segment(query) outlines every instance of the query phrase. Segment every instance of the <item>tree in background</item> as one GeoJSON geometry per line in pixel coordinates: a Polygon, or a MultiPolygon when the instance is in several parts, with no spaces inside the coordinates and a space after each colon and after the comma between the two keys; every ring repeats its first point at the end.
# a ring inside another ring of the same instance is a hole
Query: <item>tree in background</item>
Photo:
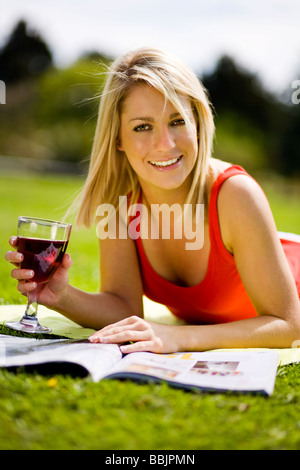
{"type": "MultiPolygon", "coordinates": [[[[208,91],[215,110],[217,125],[226,122],[228,134],[235,134],[236,145],[239,145],[239,137],[248,135],[248,142],[252,139],[253,144],[260,141],[260,146],[265,156],[265,163],[268,167],[289,175],[300,172],[300,160],[299,156],[300,142],[300,109],[291,109],[290,105],[282,103],[277,96],[265,90],[257,76],[242,68],[231,57],[224,56],[219,59],[214,71],[210,74],[204,74],[202,80],[208,91]]],[[[262,155],[260,155],[260,161],[264,161],[262,155]]],[[[260,162],[255,161],[255,167],[260,162]]],[[[231,151],[234,153],[234,146],[231,151]]]]}
{"type": "Polygon", "coordinates": [[[230,57],[226,56],[222,56],[218,61],[215,69],[210,75],[204,74],[202,81],[209,91],[214,105],[218,113],[220,113],[230,109],[235,111],[246,117],[264,130],[270,130],[273,126],[276,116],[280,111],[278,108],[278,102],[273,95],[265,90],[256,75],[249,72],[241,67],[230,57]]]}
{"type": "Polygon", "coordinates": [[[40,36],[40,35],[33,31],[28,31],[27,24],[23,21],[19,21],[15,28],[12,32],[6,43],[0,52],[0,78],[7,84],[16,83],[29,77],[41,75],[43,73],[52,65],[52,55],[47,45],[40,36]]]}
{"type": "Polygon", "coordinates": [[[300,175],[300,104],[290,106],[288,114],[288,121],[282,139],[280,143],[281,167],[280,169],[282,173],[288,176],[296,175],[300,175]]]}

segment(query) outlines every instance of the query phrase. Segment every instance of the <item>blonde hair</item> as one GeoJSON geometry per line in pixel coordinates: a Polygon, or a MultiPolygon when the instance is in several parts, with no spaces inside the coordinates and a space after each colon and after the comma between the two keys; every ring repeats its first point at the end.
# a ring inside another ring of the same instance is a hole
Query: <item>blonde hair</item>
{"type": "Polygon", "coordinates": [[[80,225],[90,226],[95,220],[95,213],[99,204],[108,203],[118,209],[119,196],[131,193],[131,201],[136,202],[140,189],[138,179],[123,152],[117,150],[117,143],[120,125],[120,113],[122,104],[130,89],[137,84],[146,83],[161,92],[174,106],[184,118],[185,112],[178,95],[188,96],[197,122],[199,140],[197,160],[193,172],[193,179],[186,203],[200,203],[203,199],[214,134],[214,124],[211,108],[204,88],[193,71],[171,56],[159,50],[144,48],[127,54],[114,61],[111,65],[106,83],[101,96],[97,122],[88,175],[83,189],[79,197],[80,204],[76,222],[80,225]]]}

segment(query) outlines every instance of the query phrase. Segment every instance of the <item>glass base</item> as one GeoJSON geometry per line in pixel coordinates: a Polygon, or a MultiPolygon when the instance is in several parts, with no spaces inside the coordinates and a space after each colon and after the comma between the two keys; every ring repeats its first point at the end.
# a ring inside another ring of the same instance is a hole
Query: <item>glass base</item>
{"type": "Polygon", "coordinates": [[[52,330],[39,324],[39,322],[35,319],[36,320],[27,319],[23,319],[18,322],[9,322],[5,323],[5,326],[12,329],[28,333],[51,333],[52,330]]]}

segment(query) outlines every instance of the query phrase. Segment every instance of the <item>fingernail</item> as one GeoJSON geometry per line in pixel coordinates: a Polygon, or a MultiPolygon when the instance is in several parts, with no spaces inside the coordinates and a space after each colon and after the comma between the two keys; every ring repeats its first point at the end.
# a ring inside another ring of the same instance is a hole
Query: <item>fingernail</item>
{"type": "Polygon", "coordinates": [[[91,342],[95,343],[100,342],[101,344],[102,340],[100,337],[96,336],[94,337],[92,336],[88,338],[90,342],[91,342]]]}

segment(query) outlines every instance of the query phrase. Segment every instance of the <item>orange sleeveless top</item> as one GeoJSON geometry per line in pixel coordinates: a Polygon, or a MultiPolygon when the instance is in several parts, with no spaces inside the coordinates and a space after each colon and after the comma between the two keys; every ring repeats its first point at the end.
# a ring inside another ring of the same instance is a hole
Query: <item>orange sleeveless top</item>
{"type": "MultiPolygon", "coordinates": [[[[179,318],[193,324],[206,323],[222,323],[249,318],[257,316],[255,309],[249,298],[241,280],[235,264],[234,256],[228,252],[223,243],[220,231],[217,207],[218,194],[223,183],[226,179],[234,175],[243,174],[250,176],[241,166],[233,165],[218,176],[212,187],[209,205],[209,221],[210,251],[207,271],[204,279],[199,284],[189,287],[179,286],[165,279],[156,273],[149,262],[144,251],[141,237],[135,240],[139,261],[144,293],[149,299],[164,305],[175,315],[179,318]]],[[[292,242],[286,242],[282,244],[286,254],[291,260],[290,266],[297,281],[298,292],[300,292],[300,243],[292,242]]]]}

